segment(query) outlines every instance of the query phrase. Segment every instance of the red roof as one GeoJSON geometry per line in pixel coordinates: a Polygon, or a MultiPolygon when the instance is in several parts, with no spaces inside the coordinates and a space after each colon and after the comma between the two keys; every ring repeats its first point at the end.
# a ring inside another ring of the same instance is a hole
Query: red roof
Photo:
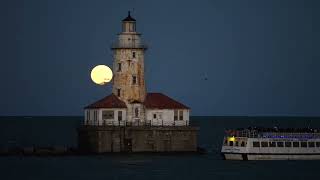
{"type": "Polygon", "coordinates": [[[144,104],[146,108],[151,109],[188,109],[190,108],[177,101],[161,93],[148,93],[145,100],[144,104]]]}
{"type": "Polygon", "coordinates": [[[110,94],[112,95],[107,96],[104,98],[86,107],[85,108],[85,109],[98,108],[127,108],[126,104],[115,95],[114,94],[110,94]]]}

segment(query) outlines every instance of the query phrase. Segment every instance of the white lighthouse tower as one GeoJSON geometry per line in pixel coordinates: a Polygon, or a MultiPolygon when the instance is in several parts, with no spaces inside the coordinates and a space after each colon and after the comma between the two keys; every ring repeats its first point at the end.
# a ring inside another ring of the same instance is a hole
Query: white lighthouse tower
{"type": "Polygon", "coordinates": [[[113,65],[114,76],[112,93],[116,95],[120,99],[126,103],[127,107],[127,121],[130,122],[140,123],[144,122],[145,111],[143,105],[146,95],[146,91],[144,75],[144,54],[147,48],[145,44],[141,41],[141,34],[137,33],[136,28],[136,20],[132,18],[129,11],[127,17],[122,20],[122,32],[118,36],[117,41],[112,45],[113,55],[114,60],[113,65]]]}

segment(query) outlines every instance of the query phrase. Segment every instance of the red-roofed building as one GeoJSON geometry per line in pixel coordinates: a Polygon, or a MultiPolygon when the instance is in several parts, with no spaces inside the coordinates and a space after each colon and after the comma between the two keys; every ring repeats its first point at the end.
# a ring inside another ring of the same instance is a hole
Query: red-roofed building
{"type": "Polygon", "coordinates": [[[86,107],[85,108],[85,124],[98,125],[113,125],[117,123],[119,125],[119,121],[124,121],[125,116],[126,118],[127,107],[124,101],[120,100],[116,95],[112,94],[107,96],[102,99],[95,102],[86,107]]]}
{"type": "Polygon", "coordinates": [[[146,119],[151,121],[153,125],[188,125],[189,123],[189,107],[188,107],[181,103],[161,93],[148,93],[144,102],[144,105],[146,109],[146,119]]]}
{"type": "Polygon", "coordinates": [[[125,102],[120,99],[116,95],[112,94],[108,96],[91,104],[85,108],[86,123],[96,125],[124,125],[129,123],[134,124],[142,124],[146,123],[155,126],[160,126],[164,125],[168,126],[175,125],[175,126],[182,125],[189,125],[189,108],[183,104],[161,93],[147,93],[144,103],[136,100],[129,103],[131,110],[128,107],[125,102]],[[137,121],[128,121],[127,111],[132,113],[131,118],[137,121]],[[143,111],[145,122],[140,121],[141,113],[143,111]]]}

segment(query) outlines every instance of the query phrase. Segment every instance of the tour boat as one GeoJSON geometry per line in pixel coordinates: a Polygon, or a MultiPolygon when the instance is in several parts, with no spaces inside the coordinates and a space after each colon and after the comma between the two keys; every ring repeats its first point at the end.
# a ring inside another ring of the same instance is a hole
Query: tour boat
{"type": "Polygon", "coordinates": [[[272,128],[252,128],[231,130],[227,130],[224,138],[222,147],[221,152],[225,160],[320,160],[320,129],[312,129],[308,128],[298,129],[279,129],[276,127],[272,128]]]}

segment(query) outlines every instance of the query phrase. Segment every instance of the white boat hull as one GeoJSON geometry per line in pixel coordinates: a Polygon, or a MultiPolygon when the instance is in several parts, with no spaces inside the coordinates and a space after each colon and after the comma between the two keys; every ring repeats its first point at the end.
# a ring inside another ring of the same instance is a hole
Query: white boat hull
{"type": "Polygon", "coordinates": [[[233,139],[235,143],[226,143],[226,138],[224,138],[224,143],[222,147],[221,152],[225,160],[320,160],[320,148],[319,144],[320,140],[319,138],[306,139],[309,137],[305,135],[303,140],[290,138],[257,138],[237,137],[233,139]],[[293,142],[299,142],[298,146],[293,146],[293,142]],[[304,142],[304,146],[301,145],[301,142],[304,142]],[[272,142],[274,146],[270,146],[271,142],[272,142]],[[284,144],[287,143],[287,146],[284,144]],[[264,142],[264,144],[261,143],[264,142]]]}
{"type": "Polygon", "coordinates": [[[224,158],[227,160],[320,160],[320,154],[254,154],[228,153],[223,153],[224,158]]]}

